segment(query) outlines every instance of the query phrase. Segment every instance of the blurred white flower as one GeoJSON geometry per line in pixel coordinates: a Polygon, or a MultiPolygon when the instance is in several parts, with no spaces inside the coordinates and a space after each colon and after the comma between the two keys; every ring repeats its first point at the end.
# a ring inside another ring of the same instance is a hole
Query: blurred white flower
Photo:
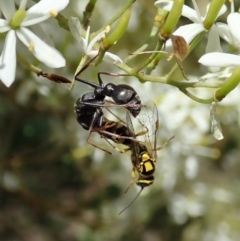
{"type": "MultiPolygon", "coordinates": [[[[164,117],[166,121],[168,127],[175,135],[175,139],[181,136],[184,140],[185,143],[198,143],[201,141],[202,135],[209,131],[209,110],[207,106],[198,103],[192,100],[176,89],[169,89],[166,93],[161,99],[161,105],[159,105],[159,111],[164,117]],[[186,128],[193,129],[190,133],[186,128]]],[[[195,89],[190,91],[196,96],[200,96],[203,98],[208,96],[210,92],[199,89],[195,89]]]]}
{"type": "MultiPolygon", "coordinates": [[[[79,44],[82,52],[86,55],[92,58],[96,56],[98,54],[98,50],[94,50],[93,48],[96,42],[98,41],[105,35],[106,31],[106,30],[103,31],[98,34],[89,42],[90,29],[90,25],[87,30],[85,37],[82,37],[81,35],[82,27],[78,19],[79,18],[70,17],[69,20],[69,27],[70,31],[79,44]]],[[[104,61],[112,63],[118,63],[116,62],[122,63],[122,60],[118,56],[113,54],[109,52],[106,52],[103,59],[104,61]]]]}
{"type": "Polygon", "coordinates": [[[16,66],[16,36],[23,42],[37,59],[45,64],[50,67],[55,68],[59,68],[65,66],[65,60],[59,51],[48,45],[44,42],[31,31],[25,27],[42,22],[51,17],[56,16],[58,12],[64,9],[68,4],[70,0],[42,0],[30,8],[25,12],[25,7],[27,0],[22,0],[19,8],[16,12],[14,0],[0,0],[0,8],[5,18],[6,19],[0,19],[0,33],[8,32],[6,38],[2,53],[0,57],[0,78],[4,84],[8,87],[12,84],[15,78],[16,66]]]}
{"type": "MultiPolygon", "coordinates": [[[[185,5],[183,5],[182,11],[182,15],[190,20],[194,23],[179,27],[173,34],[183,36],[187,43],[191,43],[192,40],[200,33],[204,31],[209,31],[204,28],[203,22],[206,16],[209,8],[209,4],[207,5],[205,17],[201,16],[197,5],[195,1],[196,0],[192,0],[195,10],[185,5]]],[[[217,29],[216,25],[213,25],[209,32],[208,41],[206,48],[206,52],[210,52],[217,51],[222,52],[221,47],[217,29]]],[[[171,11],[173,5],[173,1],[159,0],[160,1],[156,1],[154,5],[158,7],[162,8],[167,11],[171,11]]],[[[227,8],[224,4],[218,14],[217,18],[226,12],[227,8]]],[[[166,47],[170,47],[172,45],[171,41],[167,40],[166,47]]]]}

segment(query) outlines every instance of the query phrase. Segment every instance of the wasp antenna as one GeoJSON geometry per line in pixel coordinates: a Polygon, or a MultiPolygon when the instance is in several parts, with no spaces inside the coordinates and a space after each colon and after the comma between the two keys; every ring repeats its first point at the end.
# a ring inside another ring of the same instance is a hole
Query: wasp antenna
{"type": "Polygon", "coordinates": [[[120,211],[118,215],[122,214],[129,206],[131,206],[141,193],[144,187],[141,187],[140,191],[138,193],[132,201],[121,211],[120,211]]]}

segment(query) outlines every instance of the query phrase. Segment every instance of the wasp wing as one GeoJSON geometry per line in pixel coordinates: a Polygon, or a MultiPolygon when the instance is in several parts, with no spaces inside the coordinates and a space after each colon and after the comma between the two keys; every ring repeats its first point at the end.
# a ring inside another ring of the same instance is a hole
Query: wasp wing
{"type": "MultiPolygon", "coordinates": [[[[135,141],[131,141],[131,145],[130,147],[132,154],[131,159],[134,166],[134,167],[138,167],[139,165],[139,158],[140,148],[139,143],[135,141]]],[[[129,111],[126,111],[126,123],[129,130],[130,134],[133,138],[136,138],[136,136],[135,132],[131,118],[129,111]]]]}
{"type": "Polygon", "coordinates": [[[156,104],[152,101],[148,101],[144,107],[143,107],[139,116],[137,119],[141,126],[143,130],[141,131],[145,132],[144,136],[143,136],[145,144],[149,153],[150,153],[152,158],[156,161],[157,159],[157,142],[158,138],[159,122],[159,117],[158,110],[156,104]]]}

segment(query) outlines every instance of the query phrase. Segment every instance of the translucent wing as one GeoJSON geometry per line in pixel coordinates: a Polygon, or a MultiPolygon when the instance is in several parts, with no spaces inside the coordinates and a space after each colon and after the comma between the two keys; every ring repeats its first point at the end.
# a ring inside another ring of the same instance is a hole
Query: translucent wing
{"type": "Polygon", "coordinates": [[[140,114],[138,118],[137,118],[143,130],[141,130],[147,132],[144,136],[144,141],[149,153],[151,153],[153,160],[157,160],[157,144],[159,125],[159,117],[158,110],[156,104],[152,101],[148,101],[145,106],[146,107],[143,107],[140,114]]]}
{"type": "MultiPolygon", "coordinates": [[[[138,142],[134,141],[133,142],[132,140],[131,145],[132,159],[131,157],[134,166],[137,167],[138,167],[139,163],[139,159],[138,156],[140,151],[140,147],[138,142]]],[[[131,118],[129,111],[126,111],[126,122],[127,126],[132,134],[132,137],[136,138],[136,136],[135,132],[131,118]]]]}

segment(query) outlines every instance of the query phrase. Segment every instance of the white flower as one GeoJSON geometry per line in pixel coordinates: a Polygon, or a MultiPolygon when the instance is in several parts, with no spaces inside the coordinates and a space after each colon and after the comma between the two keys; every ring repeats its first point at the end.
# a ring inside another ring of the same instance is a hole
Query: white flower
{"type": "MultiPolygon", "coordinates": [[[[240,50],[240,14],[236,12],[237,13],[230,13],[228,17],[227,18],[227,25],[225,24],[220,24],[219,33],[222,38],[237,49],[240,50]]],[[[240,66],[240,57],[239,55],[226,53],[212,52],[214,53],[209,53],[204,55],[200,58],[198,62],[206,66],[211,67],[227,67],[240,66]]]]}
{"type": "Polygon", "coordinates": [[[231,13],[228,15],[227,20],[227,24],[223,23],[217,23],[219,35],[227,42],[235,48],[240,49],[240,30],[239,26],[240,26],[239,22],[240,20],[240,16],[239,12],[234,12],[234,1],[231,1],[231,13]]]}
{"type": "MultiPolygon", "coordinates": [[[[186,42],[189,43],[200,33],[204,31],[206,31],[204,27],[203,22],[205,18],[200,15],[197,4],[196,4],[195,0],[191,1],[193,2],[195,10],[185,5],[183,5],[182,12],[182,16],[183,16],[189,19],[194,23],[179,27],[173,34],[175,35],[179,35],[185,38],[186,42]]],[[[221,51],[221,48],[219,39],[217,29],[215,25],[213,25],[209,33],[207,46],[206,48],[206,52],[219,51],[221,51]]],[[[161,1],[156,1],[154,5],[158,7],[160,7],[167,11],[171,11],[173,5],[173,1],[159,0],[161,1]]],[[[222,16],[220,15],[224,14],[227,9],[225,5],[223,5],[217,17],[222,16]]],[[[172,42],[168,41],[167,40],[166,46],[170,46],[172,42]]],[[[207,5],[206,14],[207,16],[209,5],[207,5]]]]}
{"type": "MultiPolygon", "coordinates": [[[[90,29],[90,25],[88,28],[86,32],[85,38],[81,36],[81,33],[82,27],[78,19],[78,18],[71,17],[70,19],[69,17],[69,25],[70,31],[74,37],[78,42],[80,45],[81,51],[86,55],[92,58],[93,57],[94,57],[98,54],[98,50],[94,50],[93,48],[96,42],[100,40],[104,35],[106,32],[106,30],[103,31],[98,34],[89,42],[90,29]]],[[[118,56],[113,54],[109,52],[106,52],[103,59],[104,61],[112,63],[112,62],[116,63],[117,62],[122,63],[122,61],[118,56]]]]}
{"type": "Polygon", "coordinates": [[[13,0],[0,0],[0,8],[2,12],[6,19],[0,19],[0,33],[8,32],[6,38],[2,53],[0,57],[0,78],[4,84],[8,87],[12,84],[15,78],[16,66],[16,36],[23,42],[37,59],[45,64],[50,67],[55,68],[59,68],[65,66],[65,60],[59,51],[48,45],[44,42],[31,31],[25,27],[42,22],[51,17],[56,16],[58,12],[64,9],[68,4],[70,0],[42,0],[30,8],[26,12],[24,9],[26,4],[26,0],[22,0],[20,7],[18,11],[15,10],[15,4],[13,0]]]}

